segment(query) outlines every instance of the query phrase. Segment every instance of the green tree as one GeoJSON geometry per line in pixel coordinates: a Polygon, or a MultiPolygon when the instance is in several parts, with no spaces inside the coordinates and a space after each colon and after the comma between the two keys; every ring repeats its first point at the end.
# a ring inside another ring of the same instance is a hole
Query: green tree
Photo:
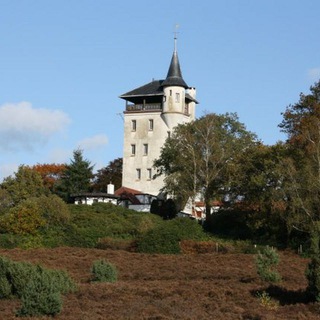
{"type": "Polygon", "coordinates": [[[288,149],[286,145],[282,143],[278,143],[272,146],[267,146],[259,143],[249,147],[235,159],[236,165],[230,168],[230,175],[234,178],[230,182],[229,196],[234,200],[230,208],[230,214],[238,213],[234,216],[238,219],[242,217],[242,222],[248,227],[253,237],[260,241],[264,239],[274,244],[279,242],[286,243],[288,239],[290,227],[283,218],[287,208],[283,187],[285,180],[285,174],[283,166],[283,159],[287,157],[288,149]]]}
{"type": "MultiPolygon", "coordinates": [[[[288,136],[287,142],[290,156],[286,157],[283,162],[283,169],[286,175],[287,182],[283,186],[288,205],[287,218],[293,228],[297,229],[312,235],[319,234],[320,230],[320,162],[320,81],[310,88],[310,94],[306,95],[301,93],[299,101],[295,104],[288,106],[283,114],[283,121],[279,126],[288,136]]],[[[316,244],[314,251],[318,251],[319,244],[316,244]]]]}
{"type": "Polygon", "coordinates": [[[42,178],[40,174],[26,166],[22,165],[17,169],[19,170],[14,174],[14,177],[10,176],[4,179],[3,184],[2,182],[1,188],[5,190],[9,194],[12,204],[12,205],[16,205],[25,200],[31,197],[35,197],[49,193],[48,190],[44,187],[42,178]]]}
{"type": "Polygon", "coordinates": [[[107,187],[110,183],[114,184],[116,190],[121,187],[122,183],[122,169],[123,163],[122,158],[118,158],[111,161],[109,162],[108,166],[105,167],[97,171],[96,175],[95,173],[95,178],[93,186],[94,191],[103,192],[107,192],[107,187]]]}
{"type": "Polygon", "coordinates": [[[320,80],[310,88],[310,94],[305,95],[301,93],[299,101],[293,105],[289,105],[283,115],[283,120],[280,126],[288,136],[287,142],[291,152],[291,156],[284,160],[284,167],[287,171],[288,183],[284,187],[288,204],[287,217],[293,228],[306,233],[309,237],[312,256],[311,262],[309,263],[306,273],[308,284],[307,292],[315,299],[319,299],[320,295],[320,264],[319,260],[320,250],[319,251],[320,243],[320,174],[320,80]]]}
{"type": "Polygon", "coordinates": [[[206,206],[206,211],[208,214],[211,200],[216,199],[227,193],[229,183],[228,179],[231,177],[228,173],[229,167],[236,164],[235,159],[250,146],[256,142],[256,136],[245,129],[244,125],[240,123],[236,114],[230,114],[218,115],[212,113],[204,116],[193,122],[177,126],[172,135],[166,142],[161,151],[160,157],[155,161],[154,165],[158,170],[158,174],[165,174],[165,190],[170,194],[185,201],[190,198],[194,201],[196,195],[201,195],[205,202],[206,206]]]}
{"type": "Polygon", "coordinates": [[[71,159],[71,163],[66,165],[65,169],[61,177],[60,182],[57,186],[56,193],[64,199],[65,201],[70,202],[72,194],[77,194],[85,192],[89,192],[91,190],[93,175],[93,166],[88,160],[84,159],[82,150],[78,149],[73,152],[73,159],[71,159]]]}

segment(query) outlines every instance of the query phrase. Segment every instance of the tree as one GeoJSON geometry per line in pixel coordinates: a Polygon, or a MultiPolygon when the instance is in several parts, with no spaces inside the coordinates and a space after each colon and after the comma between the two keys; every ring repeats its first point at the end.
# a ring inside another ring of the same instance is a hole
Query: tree
{"type": "Polygon", "coordinates": [[[22,165],[18,167],[18,171],[14,175],[14,177],[10,176],[4,179],[3,184],[2,182],[1,188],[5,190],[9,195],[13,206],[18,204],[18,203],[31,197],[36,197],[48,193],[47,189],[43,186],[43,181],[40,174],[26,166],[22,165]]]}
{"type": "Polygon", "coordinates": [[[190,197],[193,201],[197,195],[201,195],[205,202],[207,215],[209,213],[210,201],[219,197],[228,192],[229,181],[228,168],[236,163],[234,160],[251,145],[256,142],[256,136],[246,130],[244,125],[240,123],[236,114],[229,114],[219,115],[211,113],[204,116],[191,123],[183,124],[176,127],[171,137],[167,139],[159,157],[154,164],[158,171],[158,175],[165,174],[165,190],[169,193],[185,201],[190,197]]]}
{"type": "MultiPolygon", "coordinates": [[[[310,88],[311,93],[307,95],[301,93],[299,101],[295,104],[288,106],[283,114],[283,121],[279,126],[288,136],[287,144],[290,151],[290,156],[284,159],[283,166],[286,172],[287,182],[284,186],[284,190],[288,203],[288,214],[287,218],[291,221],[293,228],[303,231],[318,238],[320,231],[320,138],[320,81],[310,88]]],[[[317,247],[316,251],[320,250],[317,247]]]]}
{"type": "Polygon", "coordinates": [[[107,191],[107,187],[110,183],[114,184],[116,190],[121,187],[122,183],[122,169],[123,163],[122,158],[117,158],[112,161],[109,162],[108,166],[105,167],[97,171],[96,175],[95,176],[95,180],[93,186],[94,191],[101,192],[105,192],[107,191]]]}
{"type": "Polygon", "coordinates": [[[291,223],[294,228],[306,232],[310,240],[312,257],[307,269],[307,274],[308,286],[307,291],[315,300],[320,298],[320,236],[320,129],[320,80],[310,88],[310,94],[306,95],[301,93],[299,102],[293,105],[289,105],[283,115],[283,120],[280,126],[284,132],[288,135],[288,144],[291,150],[291,157],[285,160],[284,166],[287,170],[288,182],[284,187],[287,196],[288,206],[288,214],[287,218],[291,223]]]}
{"type": "Polygon", "coordinates": [[[91,184],[93,176],[93,167],[89,161],[83,158],[83,150],[78,149],[73,152],[73,159],[71,159],[71,163],[66,165],[65,169],[61,177],[60,182],[57,186],[57,194],[61,196],[65,201],[70,202],[72,194],[77,194],[85,192],[89,192],[91,189],[91,184]]]}
{"type": "Polygon", "coordinates": [[[34,170],[40,174],[43,180],[44,186],[48,188],[51,191],[55,190],[54,189],[55,184],[60,180],[64,170],[65,170],[65,164],[56,164],[52,163],[54,164],[38,164],[31,167],[32,170],[34,170]]]}

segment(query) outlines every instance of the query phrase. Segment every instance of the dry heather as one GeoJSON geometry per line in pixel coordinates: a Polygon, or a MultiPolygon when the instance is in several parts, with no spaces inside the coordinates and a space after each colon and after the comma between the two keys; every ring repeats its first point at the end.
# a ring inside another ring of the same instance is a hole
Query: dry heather
{"type": "MultiPolygon", "coordinates": [[[[320,319],[320,304],[308,302],[304,293],[306,281],[303,273],[308,261],[288,252],[282,253],[279,270],[284,280],[276,287],[270,287],[258,279],[255,269],[253,255],[225,253],[170,255],[149,255],[123,251],[73,248],[55,248],[57,249],[11,250],[0,250],[0,254],[15,260],[37,263],[50,268],[66,269],[79,285],[79,290],[75,293],[67,295],[64,299],[63,311],[55,319],[81,320],[116,319],[225,319],[256,319],[320,319]],[[103,258],[115,265],[120,273],[117,283],[90,283],[90,271],[93,261],[103,258]],[[257,292],[265,292],[268,299],[263,300],[257,297],[257,292]]],[[[0,300],[0,319],[17,319],[13,311],[19,307],[19,300],[0,300]]],[[[48,319],[44,317],[31,319],[48,319]]]]}

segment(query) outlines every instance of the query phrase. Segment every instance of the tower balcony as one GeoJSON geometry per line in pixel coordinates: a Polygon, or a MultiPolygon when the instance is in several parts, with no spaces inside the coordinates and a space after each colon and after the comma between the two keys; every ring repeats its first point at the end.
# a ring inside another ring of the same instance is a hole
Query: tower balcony
{"type": "Polygon", "coordinates": [[[162,111],[162,103],[153,103],[149,104],[127,104],[126,107],[126,112],[136,112],[153,111],[162,111]]]}

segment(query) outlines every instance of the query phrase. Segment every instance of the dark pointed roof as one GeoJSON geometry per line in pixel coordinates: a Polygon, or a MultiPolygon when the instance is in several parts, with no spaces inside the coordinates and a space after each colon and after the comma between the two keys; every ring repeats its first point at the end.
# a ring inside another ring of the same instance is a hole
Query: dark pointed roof
{"type": "Polygon", "coordinates": [[[177,52],[178,51],[174,50],[167,76],[163,83],[162,82],[162,86],[180,86],[186,88],[188,88],[188,86],[184,80],[183,80],[180,66],[177,52]]]}

